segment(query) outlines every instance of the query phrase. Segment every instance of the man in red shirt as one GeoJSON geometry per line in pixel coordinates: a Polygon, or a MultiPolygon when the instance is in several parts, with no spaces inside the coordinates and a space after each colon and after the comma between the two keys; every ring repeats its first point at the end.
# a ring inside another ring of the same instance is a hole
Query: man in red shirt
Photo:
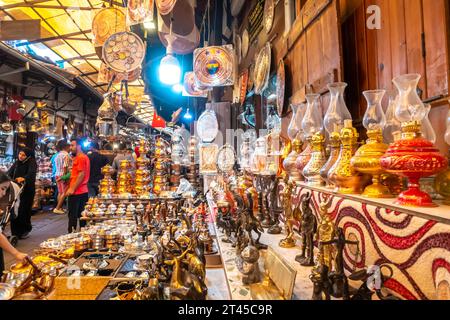
{"type": "MultiPolygon", "coordinates": [[[[71,144],[71,151],[74,156],[69,187],[66,193],[68,197],[68,206],[69,222],[68,229],[69,233],[74,232],[77,230],[78,221],[85,206],[88,200],[88,184],[90,173],[90,161],[87,155],[84,154],[82,150],[82,141],[81,137],[76,139],[72,139],[71,144]]],[[[86,223],[84,221],[80,221],[80,227],[84,227],[86,223]]]]}

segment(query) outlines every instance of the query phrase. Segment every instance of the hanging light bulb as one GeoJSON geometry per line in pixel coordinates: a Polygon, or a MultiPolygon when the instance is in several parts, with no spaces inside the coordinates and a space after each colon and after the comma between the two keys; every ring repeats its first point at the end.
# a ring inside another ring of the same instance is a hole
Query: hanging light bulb
{"type": "Polygon", "coordinates": [[[167,47],[166,56],[161,60],[159,70],[159,77],[161,82],[167,85],[175,85],[181,82],[181,68],[179,62],[174,55],[173,47],[173,43],[175,39],[172,33],[172,23],[171,21],[170,32],[167,37],[168,45],[167,47]]]}
{"type": "Polygon", "coordinates": [[[192,116],[189,111],[189,108],[187,108],[187,110],[183,117],[185,120],[192,120],[192,116]]]}

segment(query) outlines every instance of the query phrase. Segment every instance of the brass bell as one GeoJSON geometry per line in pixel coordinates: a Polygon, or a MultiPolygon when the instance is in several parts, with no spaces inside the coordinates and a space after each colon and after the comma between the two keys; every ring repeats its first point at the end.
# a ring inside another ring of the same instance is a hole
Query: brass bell
{"type": "Polygon", "coordinates": [[[29,129],[29,132],[37,133],[38,132],[42,129],[41,128],[37,123],[32,123],[29,129]]]}
{"type": "Polygon", "coordinates": [[[20,134],[26,134],[27,132],[26,125],[24,123],[20,122],[19,122],[17,126],[17,133],[20,134]]]}
{"type": "Polygon", "coordinates": [[[36,109],[32,112],[31,116],[32,120],[36,121],[40,121],[40,118],[39,113],[37,109],[36,109]]]}

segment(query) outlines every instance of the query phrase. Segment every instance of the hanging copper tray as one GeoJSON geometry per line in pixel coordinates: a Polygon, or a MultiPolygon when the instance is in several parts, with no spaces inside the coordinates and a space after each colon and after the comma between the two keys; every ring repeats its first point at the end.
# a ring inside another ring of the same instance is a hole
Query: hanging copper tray
{"type": "Polygon", "coordinates": [[[258,55],[255,63],[254,80],[255,90],[255,94],[261,94],[267,87],[270,74],[271,60],[271,47],[270,43],[266,43],[266,44],[261,50],[258,55]]]}
{"type": "Polygon", "coordinates": [[[153,16],[154,0],[129,0],[127,4],[127,18],[126,22],[128,26],[134,25],[142,23],[147,20],[153,20],[153,16]]]}
{"type": "Polygon", "coordinates": [[[249,34],[247,29],[245,29],[242,36],[242,56],[243,60],[247,56],[249,48],[249,34]]]}
{"type": "Polygon", "coordinates": [[[268,34],[271,30],[273,26],[274,18],[275,7],[274,2],[273,0],[267,0],[265,1],[264,14],[264,26],[266,30],[266,31],[268,34]]]}
{"type": "Polygon", "coordinates": [[[248,84],[248,90],[250,91],[254,89],[255,82],[254,81],[255,67],[255,63],[251,64],[249,68],[248,84]]]}
{"type": "Polygon", "coordinates": [[[195,82],[195,76],[193,72],[188,72],[185,74],[184,81],[184,89],[183,96],[198,97],[207,97],[207,92],[198,88],[195,82]]]}
{"type": "Polygon", "coordinates": [[[247,93],[247,91],[249,80],[249,70],[247,69],[242,73],[240,81],[240,104],[243,105],[245,101],[247,93]]]}
{"type": "Polygon", "coordinates": [[[103,47],[103,59],[108,67],[118,72],[129,72],[141,67],[145,54],[145,47],[143,42],[136,33],[128,32],[118,32],[120,33],[113,34],[105,43],[103,47]]]}
{"type": "Polygon", "coordinates": [[[168,15],[173,9],[176,4],[177,0],[156,0],[156,3],[158,10],[161,15],[168,15]]]}
{"type": "Polygon", "coordinates": [[[239,34],[236,34],[235,39],[235,48],[237,59],[237,63],[240,63],[242,58],[242,40],[239,34]]]}
{"type": "Polygon", "coordinates": [[[277,106],[278,116],[283,117],[285,110],[284,111],[285,93],[285,67],[283,59],[281,59],[278,65],[277,75],[276,90],[277,102],[277,106]]]}
{"type": "Polygon", "coordinates": [[[103,46],[107,39],[112,35],[119,32],[127,31],[126,20],[126,13],[122,9],[114,7],[110,7],[99,10],[94,17],[92,23],[92,33],[94,38],[93,42],[95,46],[103,46]]]}
{"type": "Polygon", "coordinates": [[[236,161],[236,157],[234,149],[231,145],[227,144],[223,146],[222,146],[218,153],[217,158],[217,166],[221,172],[229,172],[233,170],[236,161]]]}
{"type": "Polygon", "coordinates": [[[199,85],[211,87],[234,85],[234,54],[232,45],[221,46],[223,47],[215,46],[198,49],[194,51],[194,71],[196,80],[199,85]]]}

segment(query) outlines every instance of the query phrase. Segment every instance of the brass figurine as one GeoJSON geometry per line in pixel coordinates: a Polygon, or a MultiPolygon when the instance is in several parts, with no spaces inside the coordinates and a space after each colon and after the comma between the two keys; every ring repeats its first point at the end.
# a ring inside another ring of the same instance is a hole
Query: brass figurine
{"type": "Polygon", "coordinates": [[[291,201],[292,199],[292,193],[295,186],[295,182],[291,181],[287,178],[285,178],[285,188],[281,195],[284,206],[285,229],[286,237],[280,241],[279,246],[283,248],[291,248],[295,247],[294,231],[293,228],[294,219],[291,201]]]}
{"type": "Polygon", "coordinates": [[[334,253],[333,246],[328,243],[334,239],[336,235],[336,228],[334,223],[331,219],[331,217],[328,211],[330,207],[332,202],[331,196],[327,201],[322,201],[319,206],[321,220],[318,227],[317,232],[317,238],[319,245],[319,249],[320,255],[319,264],[327,266],[329,271],[333,270],[333,259],[334,253]]]}
{"type": "Polygon", "coordinates": [[[242,271],[243,275],[242,282],[244,285],[248,285],[259,282],[261,279],[261,273],[259,267],[259,263],[258,263],[260,255],[259,251],[256,247],[249,245],[242,251],[241,255],[243,262],[242,271]]]}

